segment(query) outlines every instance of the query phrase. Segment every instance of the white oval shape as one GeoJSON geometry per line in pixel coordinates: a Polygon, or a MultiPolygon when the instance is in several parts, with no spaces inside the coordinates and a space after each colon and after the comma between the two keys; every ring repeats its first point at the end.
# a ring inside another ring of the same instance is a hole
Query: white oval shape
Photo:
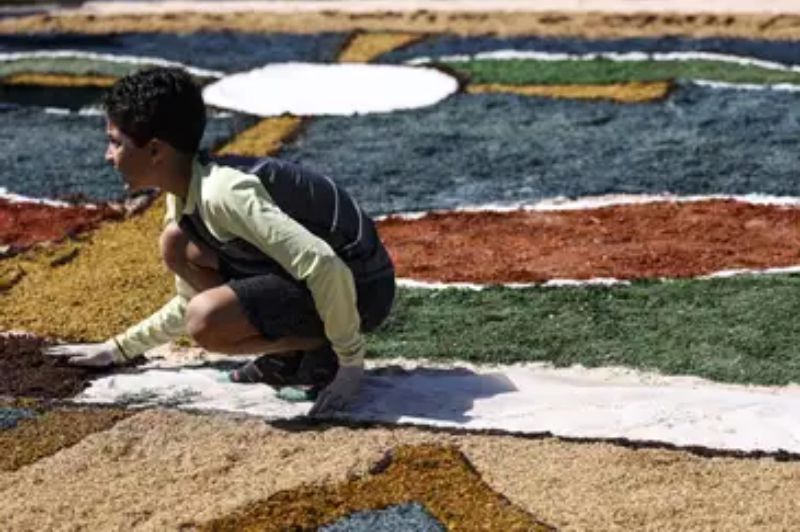
{"type": "Polygon", "coordinates": [[[249,71],[228,76],[204,88],[203,95],[207,105],[260,116],[275,116],[287,113],[295,115],[349,115],[419,108],[435,104],[456,91],[459,85],[454,78],[434,69],[396,65],[282,63],[269,65],[249,71]]]}

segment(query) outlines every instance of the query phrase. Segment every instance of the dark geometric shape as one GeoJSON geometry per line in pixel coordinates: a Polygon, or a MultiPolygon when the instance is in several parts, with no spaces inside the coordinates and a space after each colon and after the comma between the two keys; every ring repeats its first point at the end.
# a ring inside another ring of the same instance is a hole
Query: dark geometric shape
{"type": "Polygon", "coordinates": [[[560,196],[573,197],[618,193],[641,194],[740,194],[755,193],[800,196],[800,181],[796,178],[800,154],[800,121],[796,112],[800,96],[790,92],[722,90],[682,85],[664,102],[636,105],[553,99],[500,94],[484,95],[456,95],[431,108],[343,118],[319,117],[309,124],[303,135],[277,155],[329,174],[352,193],[366,211],[374,214],[447,208],[495,202],[528,202],[560,196]]]}
{"type": "Polygon", "coordinates": [[[389,507],[382,510],[372,510],[357,512],[328,525],[319,528],[319,532],[394,532],[398,531],[417,532],[445,532],[445,527],[419,503],[408,503],[389,507]]]}
{"type": "Polygon", "coordinates": [[[314,62],[333,62],[347,35],[343,33],[294,34],[276,33],[270,34],[223,31],[219,32],[200,32],[184,34],[150,33],[130,33],[93,35],[45,33],[0,36],[0,52],[46,51],[73,50],[106,54],[154,57],[180,62],[189,66],[227,72],[247,70],[270,63],[295,61],[314,62]]]}
{"type": "MultiPolygon", "coordinates": [[[[121,198],[126,194],[118,173],[103,159],[106,147],[105,116],[88,116],[76,114],[56,114],[44,112],[41,108],[0,109],[0,142],[4,146],[0,153],[0,187],[12,192],[33,197],[56,198],[77,196],[92,200],[108,200],[121,198]]],[[[235,115],[228,115],[224,117],[216,116],[209,119],[201,147],[210,149],[218,146],[235,135],[250,124],[251,120],[235,115]]]]}

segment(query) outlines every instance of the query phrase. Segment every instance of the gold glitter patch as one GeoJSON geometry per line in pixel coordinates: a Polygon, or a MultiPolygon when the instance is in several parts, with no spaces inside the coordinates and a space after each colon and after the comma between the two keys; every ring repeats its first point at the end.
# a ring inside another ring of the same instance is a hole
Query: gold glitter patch
{"type": "MultiPolygon", "coordinates": [[[[16,427],[0,432],[0,471],[13,471],[42,459],[77,443],[90,434],[108,429],[121,420],[130,416],[133,412],[117,409],[96,408],[90,409],[73,409],[59,408],[51,411],[43,412],[37,417],[20,421],[16,427]]],[[[35,405],[18,402],[16,406],[36,409],[35,405]]]]}
{"type": "Polygon", "coordinates": [[[800,40],[800,15],[751,14],[671,13],[535,12],[488,12],[428,11],[347,13],[326,10],[315,12],[289,13],[236,12],[232,13],[183,13],[98,16],[94,14],[62,15],[40,14],[23,17],[10,17],[0,20],[0,34],[23,34],[33,32],[59,32],[90,33],[223,31],[314,33],[330,31],[351,31],[445,33],[464,35],[495,35],[500,37],[517,35],[566,36],[590,38],[610,38],[676,36],[693,38],[716,37],[732,37],[774,40],[800,40]]]}
{"type": "Polygon", "coordinates": [[[624,103],[635,103],[661,100],[667,97],[671,89],[671,84],[667,82],[630,82],[626,83],[599,85],[530,85],[482,84],[467,85],[466,91],[471,94],[494,93],[508,93],[529,96],[540,96],[564,99],[576,99],[609,100],[624,103]]]}
{"type": "Polygon", "coordinates": [[[275,153],[290,139],[298,132],[302,122],[302,118],[291,116],[278,117],[265,119],[253,126],[242,132],[216,152],[219,155],[240,155],[260,157],[275,153]]]}
{"type": "Polygon", "coordinates": [[[112,76],[90,75],[48,74],[32,73],[20,73],[11,75],[1,79],[0,83],[7,85],[40,86],[45,87],[85,87],[106,88],[111,86],[115,82],[117,78],[112,76]]]}
{"type": "Polygon", "coordinates": [[[385,470],[335,486],[308,486],[278,493],[264,501],[202,526],[200,530],[212,531],[301,530],[313,529],[359,511],[380,509],[408,502],[416,502],[422,505],[449,530],[469,529],[476,530],[511,530],[543,531],[552,529],[492,490],[479,476],[462,454],[454,448],[427,444],[416,446],[400,446],[386,464],[379,464],[376,468],[385,470]]]}
{"type": "Polygon", "coordinates": [[[340,54],[338,61],[344,63],[367,63],[391,51],[417,42],[425,38],[425,35],[408,33],[357,33],[347,44],[340,54]]]}

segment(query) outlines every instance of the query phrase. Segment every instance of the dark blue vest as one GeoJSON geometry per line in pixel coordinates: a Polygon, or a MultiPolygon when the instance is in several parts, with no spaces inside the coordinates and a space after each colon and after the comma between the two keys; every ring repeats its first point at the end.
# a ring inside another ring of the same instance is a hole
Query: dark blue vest
{"type": "MultiPolygon", "coordinates": [[[[244,171],[257,176],[278,207],[286,214],[329,245],[351,270],[357,283],[366,282],[394,274],[392,262],[377,234],[374,222],[361,209],[352,197],[327,176],[313,172],[298,165],[272,158],[263,158],[244,171]]],[[[219,255],[221,272],[233,278],[268,273],[290,276],[283,268],[253,245],[242,239],[236,239],[223,243],[214,238],[207,229],[197,210],[190,215],[181,217],[178,224],[191,238],[211,248],[219,255]]]]}

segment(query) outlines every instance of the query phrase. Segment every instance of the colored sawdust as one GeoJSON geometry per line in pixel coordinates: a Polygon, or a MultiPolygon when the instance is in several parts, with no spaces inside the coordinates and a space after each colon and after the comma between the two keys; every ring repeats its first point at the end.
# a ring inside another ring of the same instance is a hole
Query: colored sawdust
{"type": "Polygon", "coordinates": [[[528,514],[513,506],[483,483],[460,452],[454,448],[431,445],[397,447],[387,458],[389,462],[385,471],[354,480],[339,486],[308,486],[300,489],[279,493],[263,503],[255,504],[244,510],[208,524],[200,529],[211,531],[238,531],[314,529],[353,513],[369,509],[378,509],[408,501],[420,503],[449,530],[468,529],[501,530],[551,530],[546,526],[538,523],[528,514]]]}
{"type": "Polygon", "coordinates": [[[615,531],[648,530],[796,530],[800,525],[795,494],[800,487],[800,462],[780,462],[770,459],[705,458],[680,451],[659,449],[632,449],[606,444],[572,444],[550,439],[532,441],[518,438],[482,436],[460,439],[460,448],[490,486],[510,499],[512,503],[537,513],[542,519],[563,531],[596,530],[615,531]]]}
{"type": "Polygon", "coordinates": [[[557,278],[584,279],[602,277],[626,279],[657,277],[690,277],[727,269],[742,268],[756,269],[800,265],[800,209],[795,208],[749,204],[729,199],[694,202],[661,202],[571,211],[532,212],[528,211],[431,213],[416,221],[391,217],[379,223],[379,231],[393,258],[399,276],[429,281],[502,282],[539,282],[557,278]]]}
{"type": "Polygon", "coordinates": [[[90,379],[96,375],[95,371],[85,368],[69,366],[55,359],[41,355],[41,348],[47,344],[44,340],[35,336],[26,334],[1,334],[0,339],[0,396],[22,396],[42,398],[67,398],[75,395],[87,386],[90,379]]]}
{"type": "MultiPolygon", "coordinates": [[[[44,336],[56,337],[66,340],[100,341],[118,333],[154,312],[174,294],[173,278],[166,270],[159,257],[158,244],[164,209],[164,199],[159,199],[142,214],[119,223],[103,225],[90,235],[80,247],[80,252],[65,264],[53,267],[53,257],[37,249],[0,261],[7,270],[20,269],[25,275],[10,288],[0,293],[0,330],[25,330],[44,336]]],[[[56,246],[51,253],[69,249],[65,244],[56,246]]]]}
{"type": "Polygon", "coordinates": [[[648,37],[665,35],[693,37],[735,37],[776,40],[800,39],[800,15],[742,14],[632,13],[628,14],[559,12],[436,12],[422,10],[411,12],[381,12],[347,13],[331,11],[293,13],[265,13],[239,12],[222,14],[204,13],[184,13],[98,16],[94,15],[58,15],[40,14],[23,17],[10,17],[0,20],[0,34],[20,34],[32,32],[61,32],[98,33],[220,31],[311,33],[333,31],[443,32],[464,35],[498,35],[578,36],[592,38],[648,37]]]}
{"type": "Polygon", "coordinates": [[[624,103],[635,103],[662,100],[667,97],[671,89],[671,82],[632,82],[630,83],[618,83],[603,85],[517,85],[495,84],[472,84],[467,86],[466,91],[471,94],[492,93],[507,93],[528,96],[539,96],[570,99],[609,100],[624,103]]]}
{"type": "Polygon", "coordinates": [[[0,83],[8,85],[40,86],[53,87],[82,87],[105,88],[110,87],[118,78],[110,76],[89,75],[50,74],[36,73],[18,73],[0,79],[0,83]]]}
{"type": "Polygon", "coordinates": [[[237,155],[259,157],[266,156],[276,152],[282,147],[284,143],[289,142],[298,132],[303,121],[300,117],[286,116],[273,118],[267,118],[242,132],[217,151],[216,155],[237,155]]]}
{"type": "MultiPolygon", "coordinates": [[[[430,443],[457,448],[487,484],[512,503],[541,520],[565,530],[707,530],[796,529],[800,523],[795,495],[800,487],[800,463],[765,459],[706,458],[675,450],[627,448],[604,443],[580,443],[506,436],[454,435],[404,428],[349,429],[341,427],[276,428],[257,420],[146,410],[49,457],[15,472],[0,475],[0,519],[8,528],[40,530],[58,528],[103,530],[126,529],[187,529],[234,515],[238,511],[279,495],[292,502],[287,493],[306,493],[308,489],[335,492],[336,487],[371,481],[376,493],[385,489],[380,474],[364,476],[385,466],[386,453],[401,446],[430,443]]],[[[438,494],[431,489],[431,497],[442,502],[461,489],[462,473],[451,482],[437,478],[438,494]]]]}
{"type": "Polygon", "coordinates": [[[338,57],[338,61],[344,63],[367,63],[377,58],[386,53],[415,43],[425,38],[425,35],[420,34],[402,33],[357,33],[350,41],[338,57]]]}
{"type": "MultiPolygon", "coordinates": [[[[4,502],[0,507],[0,520],[6,528],[42,530],[67,527],[95,530],[126,530],[131,529],[170,530],[222,517],[250,503],[266,499],[279,492],[314,483],[334,484],[362,476],[398,443],[390,429],[361,434],[342,428],[319,431],[284,431],[269,426],[259,419],[236,420],[220,416],[203,416],[167,411],[145,411],[116,424],[113,428],[15,473],[0,476],[0,489],[4,502]]],[[[411,444],[422,438],[405,437],[411,444]]]]}
{"type": "Polygon", "coordinates": [[[0,471],[13,471],[36,462],[41,459],[52,455],[79,442],[88,435],[108,429],[118,422],[131,415],[131,412],[117,409],[58,408],[43,412],[35,418],[22,420],[12,429],[0,431],[0,471]]]}
{"type": "Polygon", "coordinates": [[[13,202],[0,198],[0,246],[7,245],[16,248],[25,248],[39,242],[56,241],[94,229],[105,219],[119,219],[123,217],[123,212],[106,204],[91,207],[79,206],[57,207],[39,203],[13,202]]]}

